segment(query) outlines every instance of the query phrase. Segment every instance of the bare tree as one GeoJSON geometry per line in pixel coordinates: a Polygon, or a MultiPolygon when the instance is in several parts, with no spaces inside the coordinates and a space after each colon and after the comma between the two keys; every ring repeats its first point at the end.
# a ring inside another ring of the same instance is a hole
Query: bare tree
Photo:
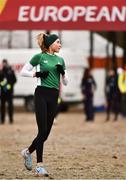
{"type": "Polygon", "coordinates": [[[108,42],[108,43],[106,47],[107,61],[107,68],[115,68],[116,69],[117,68],[116,53],[116,49],[117,39],[116,32],[112,31],[109,31],[107,34],[108,38],[107,36],[108,42]],[[110,55],[109,51],[110,53],[110,41],[112,44],[112,55],[110,55]]]}
{"type": "Polygon", "coordinates": [[[28,32],[28,48],[32,48],[32,31],[30,29],[28,32]]]}
{"type": "Polygon", "coordinates": [[[90,57],[89,60],[90,68],[92,68],[94,59],[93,58],[94,44],[94,35],[93,37],[94,34],[95,33],[91,31],[90,34],[90,44],[89,57],[90,57]]]}
{"type": "Polygon", "coordinates": [[[11,49],[12,47],[12,31],[9,31],[8,42],[8,48],[11,49]]]}
{"type": "Polygon", "coordinates": [[[126,65],[126,31],[124,31],[123,34],[123,42],[122,40],[123,44],[123,66],[126,65]]]}

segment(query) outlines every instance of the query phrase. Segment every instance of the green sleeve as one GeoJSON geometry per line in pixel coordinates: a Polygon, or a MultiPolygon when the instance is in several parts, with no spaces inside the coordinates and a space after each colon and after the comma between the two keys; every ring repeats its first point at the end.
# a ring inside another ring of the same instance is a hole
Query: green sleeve
{"type": "Polygon", "coordinates": [[[33,66],[37,66],[39,63],[41,56],[41,54],[37,54],[35,55],[34,55],[30,61],[30,64],[33,66]]]}

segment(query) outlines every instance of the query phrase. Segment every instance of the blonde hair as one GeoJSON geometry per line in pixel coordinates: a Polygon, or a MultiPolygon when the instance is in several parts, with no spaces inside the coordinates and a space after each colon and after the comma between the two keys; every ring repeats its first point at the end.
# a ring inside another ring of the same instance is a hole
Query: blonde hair
{"type": "Polygon", "coordinates": [[[47,36],[47,34],[43,33],[41,33],[37,35],[37,42],[42,51],[43,52],[47,52],[47,48],[45,47],[44,40],[44,36],[47,36]]]}

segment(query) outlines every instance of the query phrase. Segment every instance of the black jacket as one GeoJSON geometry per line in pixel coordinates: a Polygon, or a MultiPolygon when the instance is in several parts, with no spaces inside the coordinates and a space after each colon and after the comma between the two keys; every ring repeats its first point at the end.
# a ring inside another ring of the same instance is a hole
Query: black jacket
{"type": "Polygon", "coordinates": [[[81,84],[81,90],[83,95],[88,98],[92,98],[93,96],[93,89],[97,88],[96,87],[96,84],[94,79],[93,76],[89,75],[91,76],[86,77],[88,78],[83,78],[81,84]]]}
{"type": "Polygon", "coordinates": [[[0,71],[0,81],[1,93],[7,93],[8,92],[13,93],[13,89],[14,85],[15,84],[17,80],[14,72],[12,68],[9,66],[10,67],[6,67],[1,70],[0,71]]]}
{"type": "Polygon", "coordinates": [[[106,79],[105,93],[107,98],[110,99],[114,98],[115,96],[115,99],[118,95],[119,97],[120,92],[118,86],[118,76],[116,75],[112,75],[114,76],[107,76],[106,79]]]}

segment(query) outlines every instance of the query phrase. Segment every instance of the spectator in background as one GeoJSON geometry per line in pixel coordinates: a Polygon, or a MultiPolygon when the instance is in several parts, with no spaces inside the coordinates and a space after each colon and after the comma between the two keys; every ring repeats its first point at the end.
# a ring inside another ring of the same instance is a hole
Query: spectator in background
{"type": "Polygon", "coordinates": [[[0,79],[1,95],[1,123],[4,124],[5,122],[6,106],[6,101],[8,104],[8,109],[9,121],[11,125],[13,122],[13,95],[14,85],[16,82],[16,77],[14,72],[11,66],[9,65],[7,60],[5,59],[3,59],[2,64],[2,69],[0,71],[0,79]]]}
{"type": "Polygon", "coordinates": [[[118,85],[121,95],[121,106],[120,104],[121,108],[121,112],[124,117],[126,117],[126,65],[124,65],[123,69],[121,68],[118,69],[119,78],[118,79],[118,85]]]}
{"type": "Polygon", "coordinates": [[[91,74],[90,69],[86,68],[88,69],[85,69],[84,76],[83,74],[81,85],[81,90],[84,97],[83,103],[84,107],[84,109],[86,116],[86,121],[94,121],[94,107],[93,103],[94,91],[96,88],[96,83],[92,75],[91,74]]]}
{"type": "Polygon", "coordinates": [[[105,92],[107,104],[106,113],[107,114],[106,121],[109,121],[110,119],[110,113],[113,112],[114,114],[114,121],[116,121],[118,117],[118,115],[120,111],[120,110],[121,94],[118,87],[118,78],[117,71],[114,69],[109,69],[107,73],[106,81],[105,86],[105,92]]]}
{"type": "Polygon", "coordinates": [[[58,97],[57,108],[54,121],[56,124],[56,120],[58,116],[61,111],[61,106],[62,100],[60,96],[58,97]]]}

